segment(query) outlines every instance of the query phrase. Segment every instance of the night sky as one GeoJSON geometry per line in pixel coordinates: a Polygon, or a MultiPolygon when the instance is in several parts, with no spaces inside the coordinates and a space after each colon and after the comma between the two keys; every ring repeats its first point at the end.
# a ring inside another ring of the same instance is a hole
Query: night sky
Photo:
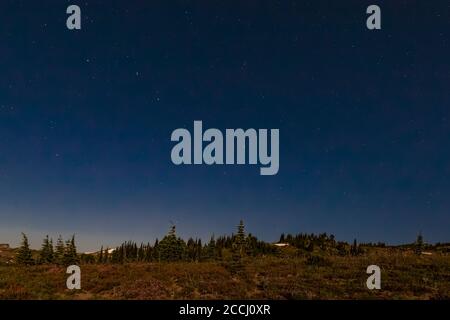
{"type": "Polygon", "coordinates": [[[173,221],[181,237],[219,235],[232,232],[242,218],[248,231],[267,241],[276,241],[282,232],[328,232],[341,240],[380,241],[394,244],[414,241],[420,231],[427,242],[450,241],[450,5],[448,1],[154,1],[35,1],[1,0],[0,13],[0,241],[17,245],[22,230],[29,235],[33,247],[38,247],[46,233],[54,237],[76,235],[80,250],[94,250],[103,245],[114,246],[126,240],[151,241],[164,235],[173,221]],[[260,176],[259,165],[175,166],[171,161],[171,131],[184,127],[192,131],[194,120],[202,120],[205,128],[278,128],[280,132],[280,170],[276,176],[260,176]],[[367,5],[379,4],[382,14],[382,30],[370,31],[366,28],[367,5]],[[82,30],[71,31],[66,28],[67,5],[78,4],[82,12],[82,30]]]}

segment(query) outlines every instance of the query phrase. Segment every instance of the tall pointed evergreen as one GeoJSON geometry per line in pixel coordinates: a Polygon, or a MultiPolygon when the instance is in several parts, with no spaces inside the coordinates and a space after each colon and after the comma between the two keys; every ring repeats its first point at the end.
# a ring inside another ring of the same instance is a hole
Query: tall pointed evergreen
{"type": "Polygon", "coordinates": [[[244,255],[245,251],[245,228],[243,220],[240,220],[240,222],[237,228],[238,228],[237,233],[235,237],[234,242],[235,249],[237,252],[241,257],[244,255]]]}
{"type": "Polygon", "coordinates": [[[153,248],[152,256],[154,261],[158,261],[159,262],[161,260],[159,246],[159,241],[157,237],[156,239],[153,248]]]}
{"type": "Polygon", "coordinates": [[[57,264],[63,265],[64,263],[64,255],[65,249],[63,239],[61,235],[60,234],[57,240],[54,256],[54,259],[57,264]]]}
{"type": "Polygon", "coordinates": [[[54,262],[54,258],[53,245],[52,241],[50,240],[48,234],[45,239],[43,241],[42,247],[41,249],[39,262],[45,264],[49,264],[54,262]]]}
{"type": "Polygon", "coordinates": [[[73,235],[70,241],[70,256],[72,260],[71,262],[74,264],[79,263],[79,259],[78,257],[77,250],[75,242],[75,235],[73,235]]]}
{"type": "Polygon", "coordinates": [[[107,264],[109,261],[109,249],[108,246],[104,252],[103,261],[103,263],[107,264]]]}
{"type": "Polygon", "coordinates": [[[414,252],[419,255],[422,253],[424,245],[423,237],[421,233],[419,233],[416,240],[414,247],[414,252]]]}
{"type": "Polygon", "coordinates": [[[102,264],[103,262],[103,246],[102,246],[98,256],[97,259],[97,263],[102,264]]]}
{"type": "Polygon", "coordinates": [[[160,241],[158,246],[159,248],[160,261],[175,261],[183,259],[185,254],[186,245],[182,239],[176,237],[176,228],[173,224],[170,229],[168,234],[160,241]]]}
{"type": "Polygon", "coordinates": [[[237,233],[234,237],[232,245],[232,255],[231,270],[234,272],[239,272],[243,269],[242,260],[245,254],[245,228],[243,220],[240,220],[240,222],[237,228],[237,233]]]}
{"type": "Polygon", "coordinates": [[[217,252],[216,243],[214,235],[213,235],[210,240],[207,246],[206,247],[206,258],[209,260],[215,260],[217,256],[217,252]]]}
{"type": "Polygon", "coordinates": [[[21,245],[21,246],[18,250],[16,256],[16,262],[21,265],[30,265],[34,264],[34,261],[32,257],[32,253],[30,247],[29,249],[29,244],[27,236],[23,233],[22,234],[23,239],[21,245]]]}
{"type": "Polygon", "coordinates": [[[75,237],[73,234],[72,238],[66,241],[66,245],[64,249],[63,259],[64,265],[70,265],[77,264],[78,262],[78,257],[76,249],[75,241],[75,237]]]}

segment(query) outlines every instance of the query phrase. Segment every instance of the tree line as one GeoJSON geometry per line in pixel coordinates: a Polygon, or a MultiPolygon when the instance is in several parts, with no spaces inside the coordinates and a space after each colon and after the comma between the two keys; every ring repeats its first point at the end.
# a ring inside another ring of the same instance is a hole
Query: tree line
{"type": "MultiPolygon", "coordinates": [[[[250,233],[245,232],[244,222],[241,220],[235,233],[229,236],[212,237],[204,243],[198,238],[185,241],[176,235],[176,226],[172,225],[168,232],[159,242],[157,238],[153,244],[128,241],[115,248],[101,248],[99,252],[92,254],[78,254],[75,242],[75,235],[65,241],[59,236],[55,246],[52,239],[46,236],[43,241],[41,249],[38,254],[33,255],[26,235],[22,233],[22,243],[16,254],[16,263],[23,265],[46,264],[70,265],[81,263],[101,264],[112,263],[147,262],[163,262],[186,261],[192,262],[213,261],[226,261],[237,270],[245,258],[266,255],[277,255],[281,253],[281,249],[277,246],[260,240],[250,233]]],[[[318,234],[310,234],[300,233],[295,235],[289,234],[281,234],[278,243],[295,249],[296,254],[319,252],[335,255],[359,255],[364,253],[363,246],[358,244],[355,238],[352,245],[342,241],[336,241],[335,237],[326,233],[318,234]]],[[[423,240],[421,234],[415,242],[416,252],[420,251],[423,246],[423,240]]]]}
{"type": "Polygon", "coordinates": [[[275,254],[278,250],[273,245],[259,240],[251,234],[246,234],[243,221],[240,221],[236,233],[229,236],[211,237],[209,241],[203,243],[201,239],[190,238],[186,241],[176,235],[176,226],[172,225],[167,235],[160,240],[156,239],[153,244],[147,243],[137,243],[132,241],[128,241],[115,248],[101,248],[99,252],[95,256],[86,254],[80,256],[82,263],[96,263],[100,264],[111,263],[150,262],[163,262],[186,261],[191,262],[214,261],[225,261],[233,262],[237,265],[246,257],[268,254],[275,254]]]}
{"type": "Polygon", "coordinates": [[[28,239],[26,235],[22,232],[22,243],[16,254],[15,262],[22,265],[45,264],[72,265],[80,262],[80,258],[77,252],[74,235],[69,239],[64,242],[63,238],[59,235],[55,247],[53,244],[53,240],[49,239],[48,235],[44,238],[42,246],[40,251],[38,257],[34,257],[31,249],[30,248],[28,239]]]}

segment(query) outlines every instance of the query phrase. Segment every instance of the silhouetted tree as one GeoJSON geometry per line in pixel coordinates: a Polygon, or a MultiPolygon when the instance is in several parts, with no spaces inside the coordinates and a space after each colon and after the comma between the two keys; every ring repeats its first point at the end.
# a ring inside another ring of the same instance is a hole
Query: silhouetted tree
{"type": "Polygon", "coordinates": [[[53,244],[51,238],[50,240],[48,235],[44,238],[40,254],[39,262],[45,264],[53,263],[55,261],[54,260],[53,244]]]}
{"type": "Polygon", "coordinates": [[[102,246],[97,258],[97,263],[102,264],[103,262],[103,246],[102,246]]]}
{"type": "Polygon", "coordinates": [[[30,247],[29,249],[29,244],[27,236],[23,233],[22,232],[22,237],[23,237],[21,245],[17,252],[16,257],[16,262],[21,265],[30,265],[34,264],[34,261],[32,257],[32,253],[30,247]]]}
{"type": "Polygon", "coordinates": [[[218,256],[217,251],[216,242],[214,236],[213,234],[208,244],[205,247],[205,258],[209,260],[216,260],[217,256],[218,256]]]}
{"type": "Polygon", "coordinates": [[[172,226],[169,232],[159,243],[159,253],[161,261],[175,261],[182,260],[184,257],[186,245],[182,239],[176,237],[176,232],[175,225],[172,226]]]}
{"type": "Polygon", "coordinates": [[[65,249],[63,239],[61,235],[60,234],[57,240],[54,256],[54,259],[57,264],[63,265],[64,263],[64,259],[65,249]]]}
{"type": "Polygon", "coordinates": [[[79,261],[76,248],[75,241],[75,237],[73,234],[72,238],[66,241],[66,245],[64,249],[63,259],[64,265],[68,266],[70,265],[77,264],[79,261]]]}
{"type": "Polygon", "coordinates": [[[419,255],[422,253],[424,245],[423,237],[421,233],[419,233],[416,240],[414,248],[415,253],[419,255]]]}
{"type": "Polygon", "coordinates": [[[231,270],[234,272],[239,272],[243,269],[242,260],[245,255],[245,228],[243,220],[239,220],[241,221],[237,227],[237,234],[234,236],[232,246],[232,255],[231,270]]]}
{"type": "Polygon", "coordinates": [[[109,262],[109,249],[108,246],[104,252],[103,257],[103,263],[106,264],[109,262]]]}

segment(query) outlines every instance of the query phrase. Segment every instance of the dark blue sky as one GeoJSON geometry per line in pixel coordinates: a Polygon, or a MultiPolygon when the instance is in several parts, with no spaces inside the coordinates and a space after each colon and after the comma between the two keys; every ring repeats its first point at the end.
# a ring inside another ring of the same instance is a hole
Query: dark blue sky
{"type": "Polygon", "coordinates": [[[421,230],[426,241],[450,241],[450,38],[450,9],[448,1],[291,1],[21,1],[2,0],[0,10],[0,242],[18,243],[21,230],[29,233],[35,248],[47,232],[51,236],[77,234],[81,250],[95,249],[102,245],[115,245],[124,240],[148,241],[164,235],[173,220],[182,237],[231,233],[241,217],[246,222],[247,230],[268,241],[276,240],[281,232],[328,232],[343,240],[411,242],[421,230]],[[205,128],[280,128],[280,172],[274,176],[259,176],[259,166],[173,166],[170,157],[172,131],[183,126],[192,130],[193,120],[202,120],[205,128]],[[366,7],[376,2],[382,9],[382,31],[369,31],[366,27],[366,7]],[[82,31],[70,31],[65,27],[67,5],[78,4],[82,11],[82,31]]]}

